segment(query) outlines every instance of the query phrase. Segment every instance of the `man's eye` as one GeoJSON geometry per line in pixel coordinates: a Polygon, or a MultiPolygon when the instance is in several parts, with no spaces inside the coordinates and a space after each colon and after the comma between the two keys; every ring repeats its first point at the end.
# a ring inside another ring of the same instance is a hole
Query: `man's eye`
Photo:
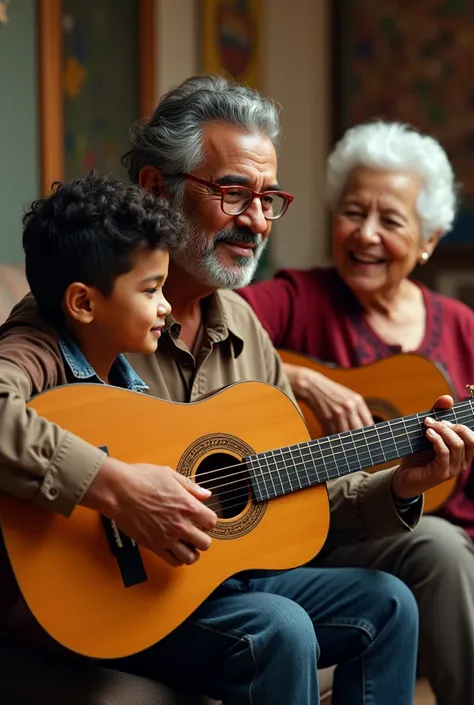
{"type": "Polygon", "coordinates": [[[228,202],[233,202],[237,201],[242,200],[243,197],[245,192],[241,189],[235,188],[237,189],[227,190],[225,194],[225,200],[228,202]]]}
{"type": "Polygon", "coordinates": [[[363,214],[359,211],[358,211],[350,209],[344,211],[344,215],[351,217],[363,217],[363,214]]]}

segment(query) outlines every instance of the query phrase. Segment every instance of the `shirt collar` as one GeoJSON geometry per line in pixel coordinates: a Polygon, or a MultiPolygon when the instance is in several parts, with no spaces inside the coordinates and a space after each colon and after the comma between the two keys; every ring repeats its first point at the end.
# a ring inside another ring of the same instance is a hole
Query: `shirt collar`
{"type": "MultiPolygon", "coordinates": [[[[232,314],[232,311],[223,294],[218,290],[207,297],[207,316],[206,327],[208,336],[212,343],[218,343],[228,339],[232,347],[234,358],[239,357],[242,352],[244,344],[244,340],[238,333],[238,326],[232,314]]],[[[168,315],[164,330],[170,332],[174,337],[178,337],[181,331],[181,324],[174,319],[172,315],[168,315]]]]}
{"type": "MultiPolygon", "coordinates": [[[[96,383],[104,384],[103,380],[100,379],[79,348],[69,335],[63,332],[59,337],[59,346],[65,361],[71,373],[75,379],[83,381],[87,380],[96,383]]],[[[123,355],[119,355],[114,362],[111,370],[111,374],[117,381],[117,385],[138,392],[143,392],[150,389],[136,373],[123,355]]]]}

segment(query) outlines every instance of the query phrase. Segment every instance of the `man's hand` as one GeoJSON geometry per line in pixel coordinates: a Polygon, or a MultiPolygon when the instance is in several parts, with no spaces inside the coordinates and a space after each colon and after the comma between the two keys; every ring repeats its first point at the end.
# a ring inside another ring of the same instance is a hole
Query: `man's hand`
{"type": "Polygon", "coordinates": [[[310,407],[320,422],[326,434],[333,434],[374,424],[372,416],[363,397],[348,388],[329,379],[322,374],[308,368],[292,365],[285,363],[283,366],[297,400],[302,401],[310,407]]]}
{"type": "MultiPolygon", "coordinates": [[[[401,463],[392,480],[392,488],[395,495],[402,499],[412,498],[458,475],[466,469],[474,458],[474,433],[464,425],[441,421],[437,422],[432,419],[428,418],[424,421],[427,428],[426,436],[433,446],[432,450],[405,458],[401,463]]],[[[445,395],[436,400],[433,409],[447,409],[453,407],[453,401],[452,397],[445,395]]]]}
{"type": "Polygon", "coordinates": [[[189,565],[198,560],[199,552],[209,549],[212,540],[206,532],[216,525],[217,515],[201,502],[210,496],[210,492],[168,467],[145,464],[130,465],[112,458],[107,458],[84,496],[82,504],[101,513],[114,520],[122,531],[140,545],[150,549],[172,566],[189,565]]]}

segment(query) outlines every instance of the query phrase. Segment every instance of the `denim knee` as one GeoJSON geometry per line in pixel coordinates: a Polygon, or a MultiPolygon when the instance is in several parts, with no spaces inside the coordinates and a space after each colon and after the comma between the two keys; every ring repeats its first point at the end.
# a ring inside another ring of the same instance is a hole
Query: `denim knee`
{"type": "Polygon", "coordinates": [[[279,596],[266,594],[265,608],[260,604],[260,616],[264,618],[260,636],[265,646],[282,660],[282,667],[287,668],[290,663],[299,664],[299,668],[309,658],[313,663],[319,659],[320,652],[313,624],[309,615],[301,606],[289,599],[279,596]]]}
{"type": "Polygon", "coordinates": [[[400,633],[404,633],[408,636],[418,633],[418,608],[415,597],[409,588],[398,577],[379,571],[369,571],[376,574],[376,578],[372,583],[367,585],[367,600],[374,605],[374,618],[381,621],[378,626],[380,630],[389,620],[393,620],[392,628],[400,633]]]}

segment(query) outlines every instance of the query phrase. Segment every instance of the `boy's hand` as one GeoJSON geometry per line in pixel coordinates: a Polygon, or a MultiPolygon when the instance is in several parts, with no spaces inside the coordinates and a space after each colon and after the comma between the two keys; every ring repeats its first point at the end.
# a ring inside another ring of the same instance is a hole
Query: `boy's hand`
{"type": "Polygon", "coordinates": [[[205,531],[212,529],[216,524],[218,516],[201,502],[210,496],[210,492],[168,467],[145,464],[130,465],[112,458],[107,458],[81,502],[84,506],[94,509],[115,520],[121,530],[140,545],[150,549],[172,566],[195,563],[199,556],[199,551],[207,550],[211,544],[211,539],[205,531]]]}

